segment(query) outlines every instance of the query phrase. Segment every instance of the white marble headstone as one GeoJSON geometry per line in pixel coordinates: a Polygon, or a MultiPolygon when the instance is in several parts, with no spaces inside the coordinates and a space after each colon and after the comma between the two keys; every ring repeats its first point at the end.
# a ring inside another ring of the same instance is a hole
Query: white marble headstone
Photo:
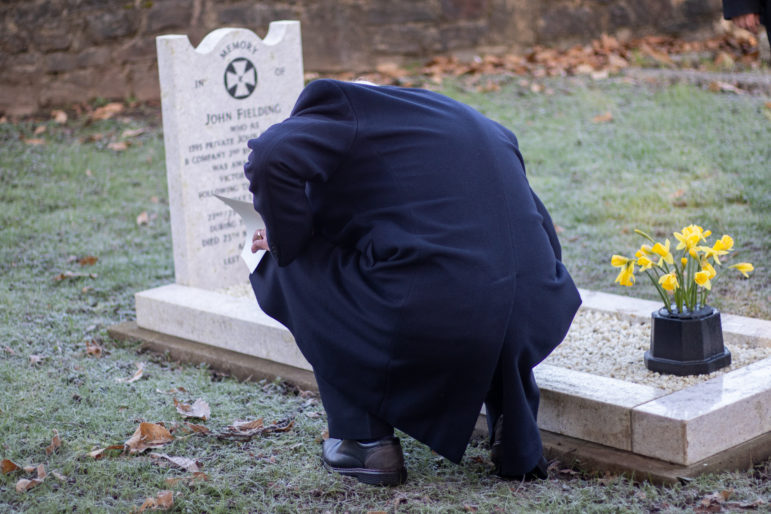
{"type": "Polygon", "coordinates": [[[257,137],[271,125],[288,117],[303,87],[303,69],[299,21],[271,22],[266,38],[262,39],[248,29],[224,28],[209,33],[197,48],[193,48],[186,35],[170,35],[157,37],[157,46],[176,283],[211,290],[247,282],[248,270],[240,258],[245,231],[242,221],[230,208],[216,198],[215,194],[242,200],[252,200],[242,167],[248,155],[247,140],[257,137]]]}

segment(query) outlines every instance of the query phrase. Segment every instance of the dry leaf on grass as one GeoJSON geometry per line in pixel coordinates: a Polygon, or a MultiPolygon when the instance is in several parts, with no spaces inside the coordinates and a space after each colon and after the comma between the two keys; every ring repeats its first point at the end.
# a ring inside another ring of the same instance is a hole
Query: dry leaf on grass
{"type": "Polygon", "coordinates": [[[205,421],[209,419],[211,415],[209,404],[204,400],[200,398],[195,400],[195,401],[192,405],[183,403],[174,398],[174,404],[178,413],[187,418],[197,418],[205,421]]]}
{"type": "Polygon", "coordinates": [[[132,383],[142,378],[145,364],[141,362],[136,363],[137,370],[131,378],[116,378],[116,381],[122,383],[132,383]]]}
{"type": "Polygon", "coordinates": [[[170,463],[177,467],[192,473],[200,472],[200,468],[201,464],[197,461],[193,459],[182,457],[175,457],[160,453],[151,453],[150,456],[156,463],[170,463]]]}
{"type": "Polygon", "coordinates": [[[22,468],[12,461],[8,459],[3,459],[0,463],[0,468],[3,474],[7,474],[21,469],[22,468]]]}
{"type": "Polygon", "coordinates": [[[24,143],[28,145],[35,146],[45,145],[45,140],[38,138],[27,138],[29,139],[24,139],[24,143]]]}
{"type": "Polygon", "coordinates": [[[605,123],[609,122],[613,120],[613,116],[611,112],[607,110],[607,112],[598,115],[592,118],[592,122],[595,123],[605,123]]]}
{"type": "Polygon", "coordinates": [[[52,110],[51,115],[52,119],[58,124],[64,124],[68,121],[68,117],[66,113],[62,110],[52,110]]]}
{"type": "Polygon", "coordinates": [[[165,479],[166,484],[170,486],[174,486],[181,482],[192,482],[200,480],[203,481],[208,481],[209,478],[208,475],[202,472],[195,472],[190,476],[169,478],[165,479]]]}
{"type": "Polygon", "coordinates": [[[164,427],[158,424],[142,422],[131,437],[124,444],[125,449],[131,454],[140,453],[148,449],[153,449],[160,448],[173,440],[173,435],[164,427]]]}
{"type": "Polygon", "coordinates": [[[102,356],[104,352],[103,347],[95,340],[88,340],[85,342],[86,346],[86,355],[92,355],[98,358],[102,356]]]}
{"type": "Polygon", "coordinates": [[[147,498],[141,506],[139,507],[138,512],[143,512],[146,510],[165,510],[173,507],[173,491],[160,491],[156,498],[147,498]]]}
{"type": "Polygon", "coordinates": [[[232,425],[228,426],[216,435],[219,439],[224,439],[242,441],[247,441],[257,435],[265,435],[276,432],[287,432],[294,426],[294,418],[288,418],[277,421],[265,427],[261,418],[260,419],[249,421],[235,421],[232,425]]]}
{"type": "Polygon", "coordinates": [[[25,492],[42,483],[42,480],[34,479],[21,479],[16,482],[15,488],[17,492],[25,492]]]}
{"type": "Polygon", "coordinates": [[[127,129],[123,131],[120,137],[122,139],[130,138],[138,136],[146,132],[146,128],[139,128],[137,129],[127,129]]]}
{"type": "Polygon", "coordinates": [[[124,151],[128,148],[129,144],[128,142],[124,141],[118,141],[116,142],[112,142],[107,145],[108,148],[112,150],[117,152],[124,151]]]}
{"type": "Polygon", "coordinates": [[[107,447],[94,450],[88,453],[88,456],[95,460],[99,460],[103,457],[105,452],[109,451],[120,450],[121,452],[125,449],[124,445],[112,445],[107,447]]]}
{"type": "Polygon", "coordinates": [[[11,355],[15,355],[15,351],[13,349],[6,345],[3,345],[3,350],[7,353],[11,355]]]}
{"type": "Polygon", "coordinates": [[[40,363],[45,357],[41,355],[33,354],[29,356],[29,360],[31,365],[36,365],[40,363]]]}
{"type": "Polygon", "coordinates": [[[93,120],[105,120],[111,118],[117,114],[121,113],[124,109],[123,104],[118,102],[113,102],[105,105],[93,111],[89,117],[93,120]]]}
{"type": "Polygon", "coordinates": [[[58,480],[62,482],[66,482],[68,480],[67,477],[58,472],[54,471],[52,471],[51,474],[52,475],[58,480]]]}
{"type": "Polygon", "coordinates": [[[55,281],[72,280],[82,278],[90,278],[94,279],[98,277],[98,274],[92,273],[78,273],[66,271],[57,275],[52,279],[55,281]]]}
{"type": "Polygon", "coordinates": [[[22,479],[18,480],[15,486],[17,492],[25,492],[42,483],[47,475],[44,464],[41,464],[36,467],[33,466],[25,467],[25,471],[29,472],[36,471],[37,473],[37,479],[22,479]]]}
{"type": "Polygon", "coordinates": [[[210,434],[211,430],[207,427],[203,425],[197,424],[193,424],[185,422],[184,424],[185,428],[193,432],[194,433],[198,433],[206,435],[210,434]]]}
{"type": "Polygon", "coordinates": [[[51,443],[46,449],[46,455],[50,455],[58,450],[61,446],[61,440],[59,435],[58,430],[54,429],[53,431],[54,435],[52,439],[51,443]]]}
{"type": "Polygon", "coordinates": [[[744,94],[745,91],[731,84],[724,82],[718,81],[714,81],[709,83],[708,89],[712,92],[725,92],[737,94],[744,94]]]}
{"type": "Polygon", "coordinates": [[[79,259],[78,260],[79,265],[84,266],[92,266],[98,262],[98,257],[89,255],[90,256],[86,256],[79,259]]]}
{"type": "Polygon", "coordinates": [[[149,223],[149,216],[147,212],[148,211],[143,211],[137,216],[136,221],[137,225],[141,226],[150,224],[149,223]]]}
{"type": "Polygon", "coordinates": [[[34,135],[38,135],[42,134],[46,132],[47,128],[45,125],[38,125],[35,129],[33,133],[34,135]]]}

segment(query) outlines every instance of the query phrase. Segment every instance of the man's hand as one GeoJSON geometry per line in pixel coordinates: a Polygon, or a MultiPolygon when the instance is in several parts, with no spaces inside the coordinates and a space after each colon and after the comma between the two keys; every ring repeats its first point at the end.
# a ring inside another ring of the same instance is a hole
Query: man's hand
{"type": "Polygon", "coordinates": [[[758,13],[748,13],[750,14],[745,14],[732,18],[732,22],[738,27],[749,31],[756,35],[758,31],[760,23],[760,17],[758,13]]]}
{"type": "Polygon", "coordinates": [[[260,250],[265,250],[269,251],[268,243],[267,238],[267,233],[265,229],[257,229],[253,235],[252,239],[251,252],[255,253],[260,250]]]}

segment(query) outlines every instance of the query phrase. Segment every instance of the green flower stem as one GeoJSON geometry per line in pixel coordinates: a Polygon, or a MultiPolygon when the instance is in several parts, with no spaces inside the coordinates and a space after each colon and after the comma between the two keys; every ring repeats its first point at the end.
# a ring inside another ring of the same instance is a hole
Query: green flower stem
{"type": "Polygon", "coordinates": [[[653,277],[649,270],[644,271],[653,284],[663,301],[667,310],[670,314],[672,313],[671,304],[669,298],[667,294],[658,282],[658,280],[653,277]]]}

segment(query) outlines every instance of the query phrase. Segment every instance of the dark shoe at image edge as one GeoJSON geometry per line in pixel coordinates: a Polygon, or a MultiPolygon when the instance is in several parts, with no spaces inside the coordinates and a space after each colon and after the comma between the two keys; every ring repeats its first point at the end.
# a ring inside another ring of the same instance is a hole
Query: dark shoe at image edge
{"type": "Polygon", "coordinates": [[[371,442],[363,442],[330,438],[323,442],[322,451],[322,462],[327,469],[347,476],[351,476],[364,483],[372,485],[398,485],[405,482],[407,474],[400,442],[398,438],[390,436],[371,442]]]}

